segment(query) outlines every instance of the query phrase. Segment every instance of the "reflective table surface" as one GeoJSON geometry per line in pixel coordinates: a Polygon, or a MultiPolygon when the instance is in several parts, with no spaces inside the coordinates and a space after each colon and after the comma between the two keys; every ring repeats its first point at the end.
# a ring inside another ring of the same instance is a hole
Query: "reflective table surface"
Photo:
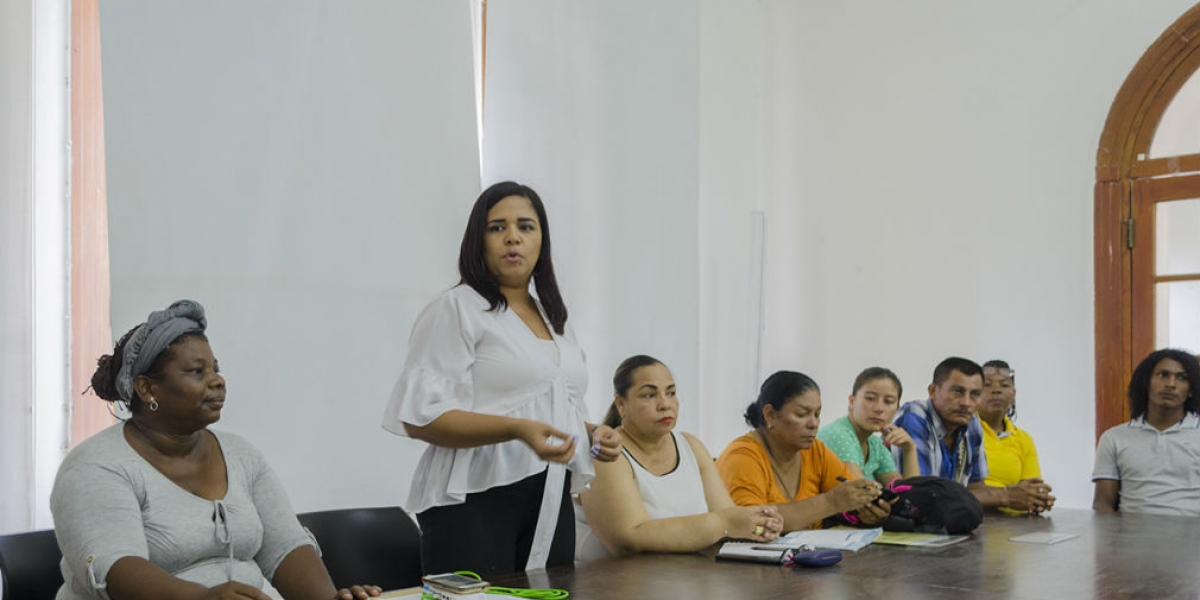
{"type": "Polygon", "coordinates": [[[1200,519],[1138,515],[1098,515],[1089,510],[1057,509],[1041,517],[1013,517],[990,513],[968,541],[939,548],[872,545],[857,552],[845,552],[843,562],[828,568],[796,568],[714,560],[715,550],[689,555],[650,554],[584,563],[492,578],[492,584],[515,587],[556,587],[571,591],[571,597],[586,600],[596,598],[756,598],[887,599],[998,598],[1059,600],[1078,599],[1145,599],[1200,598],[1200,519]],[[1078,536],[1055,544],[1013,542],[1010,538],[1034,532],[1051,532],[1078,536]]]}

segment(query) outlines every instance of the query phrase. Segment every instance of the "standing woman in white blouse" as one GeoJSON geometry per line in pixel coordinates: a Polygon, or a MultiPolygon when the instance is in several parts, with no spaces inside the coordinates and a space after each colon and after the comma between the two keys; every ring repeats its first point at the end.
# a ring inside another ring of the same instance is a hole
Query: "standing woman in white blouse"
{"type": "Polygon", "coordinates": [[[383,426],[391,432],[429,442],[416,470],[406,508],[417,514],[422,533],[423,572],[435,573],[467,569],[486,576],[573,562],[574,530],[570,494],[581,492],[594,475],[591,457],[612,462],[620,453],[620,436],[607,426],[587,424],[583,395],[588,381],[584,355],[567,323],[567,311],[557,286],[552,263],[549,229],[543,204],[534,190],[513,182],[500,182],[483,191],[471,211],[459,254],[460,283],[434,300],[418,317],[411,334],[406,362],[385,414],[383,426]]]}

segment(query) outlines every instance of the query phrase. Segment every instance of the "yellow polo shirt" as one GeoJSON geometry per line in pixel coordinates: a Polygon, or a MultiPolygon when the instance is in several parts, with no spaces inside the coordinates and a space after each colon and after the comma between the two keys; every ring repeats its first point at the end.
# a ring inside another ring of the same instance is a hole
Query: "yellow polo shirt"
{"type": "Polygon", "coordinates": [[[1012,485],[1022,480],[1041,476],[1035,445],[1030,435],[1013,424],[1008,416],[1004,417],[1005,430],[1000,436],[985,422],[981,418],[985,454],[988,468],[985,483],[990,486],[1001,487],[1012,485]]]}

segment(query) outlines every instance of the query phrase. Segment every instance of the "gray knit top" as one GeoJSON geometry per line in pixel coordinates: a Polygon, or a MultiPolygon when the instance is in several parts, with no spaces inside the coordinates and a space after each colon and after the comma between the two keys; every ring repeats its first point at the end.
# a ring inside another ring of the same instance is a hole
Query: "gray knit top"
{"type": "Polygon", "coordinates": [[[272,580],[276,568],[293,549],[313,542],[299,524],[279,480],[258,450],[238,435],[210,430],[219,442],[226,465],[228,486],[225,498],[210,501],[186,491],[164,476],[132,449],[123,436],[123,424],[115,424],[73,448],[59,469],[50,500],[56,533],[63,555],[61,566],[65,582],[56,600],[107,599],[105,588],[108,571],[117,560],[128,555],[147,559],[172,575],[210,587],[232,580],[261,587],[265,579],[272,580]]]}

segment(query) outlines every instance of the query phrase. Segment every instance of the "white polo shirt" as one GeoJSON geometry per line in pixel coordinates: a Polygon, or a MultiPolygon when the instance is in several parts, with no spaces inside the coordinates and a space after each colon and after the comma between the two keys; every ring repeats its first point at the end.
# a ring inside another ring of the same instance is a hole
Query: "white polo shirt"
{"type": "Polygon", "coordinates": [[[1145,422],[1144,417],[1111,428],[1102,435],[1097,447],[1092,481],[1105,479],[1120,481],[1119,506],[1120,512],[1196,516],[1200,516],[1200,417],[1193,413],[1189,413],[1179,422],[1162,432],[1145,422]]]}

